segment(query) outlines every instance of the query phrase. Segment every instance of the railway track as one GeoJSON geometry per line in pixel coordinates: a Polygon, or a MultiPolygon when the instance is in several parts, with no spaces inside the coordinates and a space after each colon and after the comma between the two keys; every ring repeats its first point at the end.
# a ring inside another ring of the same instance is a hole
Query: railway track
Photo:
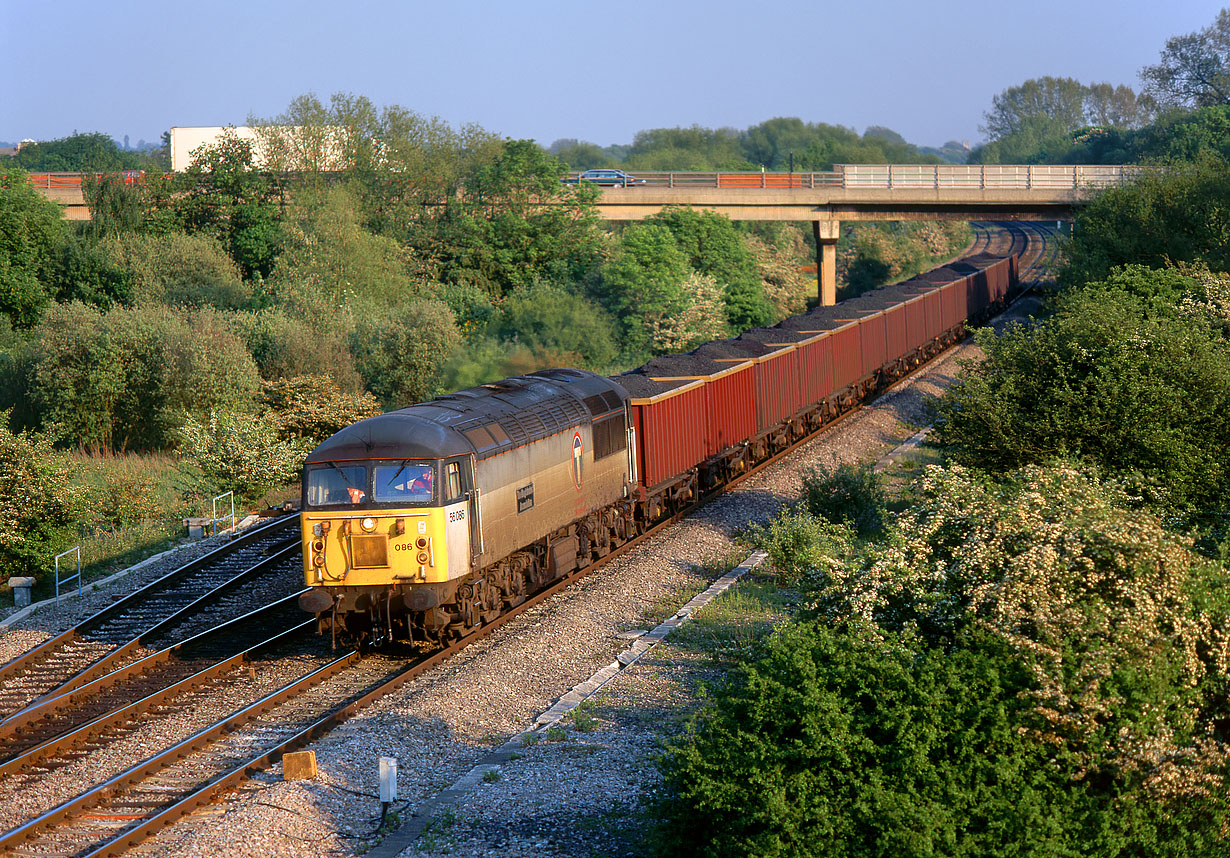
{"type": "Polygon", "coordinates": [[[20,657],[0,666],[0,739],[5,735],[4,722],[34,702],[66,693],[148,653],[148,646],[177,633],[182,638],[193,633],[194,627],[180,624],[195,616],[197,623],[214,623],[238,603],[251,597],[243,587],[268,572],[268,558],[297,544],[297,520],[289,517],[275,520],[141,588],[78,625],[54,637],[20,657]],[[205,606],[211,606],[209,618],[200,613],[205,606]]]}
{"type": "MultiPolygon", "coordinates": [[[[645,540],[717,496],[716,491],[533,598],[445,650],[427,654],[405,652],[360,658],[356,651],[326,660],[321,653],[289,682],[77,794],[0,835],[0,849],[11,854],[92,856],[119,854],[185,814],[218,798],[255,772],[274,764],[283,754],[323,734],[371,702],[422,673],[645,540]]],[[[0,723],[0,731],[20,725],[31,734],[21,748],[5,749],[0,757],[0,796],[59,769],[67,769],[115,741],[131,736],[139,719],[155,711],[162,718],[191,708],[203,695],[235,681],[255,659],[324,643],[308,631],[312,621],[295,625],[288,616],[285,630],[225,658],[208,643],[234,635],[228,627],[141,656],[125,648],[163,626],[169,617],[123,645],[104,637],[98,644],[112,661],[110,670],[81,669],[54,688],[35,695],[0,723]],[[182,666],[149,672],[134,666],[132,675],[146,679],[127,681],[118,663],[126,658],[133,665],[181,662],[182,666]],[[118,697],[104,695],[101,689],[128,685],[128,691],[118,697]]],[[[984,249],[992,249],[995,242],[1045,243],[1046,234],[1015,224],[997,239],[986,229],[984,249]]],[[[99,622],[65,639],[97,641],[95,629],[137,628],[141,620],[99,622]]],[[[773,464],[814,438],[812,434],[741,475],[732,486],[773,464]]],[[[172,616],[188,616],[204,597],[185,600],[172,616]]],[[[825,426],[823,432],[857,412],[857,408],[825,426]]],[[[237,580],[260,564],[260,560],[228,581],[237,580]]],[[[269,628],[269,614],[254,624],[269,628]]],[[[297,550],[287,550],[297,570],[297,550]]]]}

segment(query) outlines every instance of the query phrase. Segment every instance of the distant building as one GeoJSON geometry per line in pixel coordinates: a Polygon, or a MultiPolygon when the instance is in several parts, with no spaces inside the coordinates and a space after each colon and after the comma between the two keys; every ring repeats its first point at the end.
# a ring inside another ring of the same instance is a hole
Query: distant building
{"type": "Polygon", "coordinates": [[[18,150],[17,147],[0,147],[0,157],[10,157],[15,156],[18,150]]]}
{"type": "Polygon", "coordinates": [[[336,144],[342,132],[340,128],[313,129],[309,132],[299,127],[275,126],[260,130],[245,126],[204,126],[200,127],[171,127],[170,132],[171,171],[182,172],[192,164],[192,152],[205,145],[215,145],[226,131],[232,132],[236,138],[251,142],[254,162],[257,167],[269,167],[271,160],[279,161],[282,169],[303,169],[309,160],[315,163],[316,169],[337,169],[340,165],[340,145],[336,144]],[[277,159],[272,159],[266,150],[266,141],[272,137],[281,144],[277,159]],[[315,157],[309,159],[302,154],[303,149],[316,149],[315,157]],[[321,142],[319,138],[321,129],[335,140],[321,142]]]}

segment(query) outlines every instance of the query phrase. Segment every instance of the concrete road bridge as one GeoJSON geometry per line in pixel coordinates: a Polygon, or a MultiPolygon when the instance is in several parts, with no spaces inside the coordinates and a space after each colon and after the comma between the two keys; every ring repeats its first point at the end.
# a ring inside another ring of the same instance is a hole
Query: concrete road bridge
{"type": "MultiPolygon", "coordinates": [[[[597,205],[601,217],[610,220],[640,220],[673,205],[718,212],[736,220],[811,221],[816,240],[818,289],[822,304],[832,304],[836,293],[836,248],[841,221],[957,220],[1064,220],[1096,191],[1131,180],[1144,168],[1129,166],[937,165],[837,165],[833,171],[790,173],[750,172],[636,172],[626,185],[603,186],[597,205]]],[[[82,195],[80,174],[31,174],[31,182],[46,196],[64,207],[66,219],[82,220],[90,217],[82,195]]],[[[565,181],[577,181],[581,174],[573,172],[565,181]]]]}
{"type": "MultiPolygon", "coordinates": [[[[1143,169],[1130,166],[933,165],[839,165],[831,172],[785,173],[747,172],[636,172],[626,185],[604,186],[597,206],[602,217],[611,220],[640,220],[673,205],[720,212],[735,220],[811,221],[817,247],[818,289],[822,304],[833,304],[836,292],[836,246],[842,221],[960,220],[1020,220],[1053,221],[1070,219],[1073,210],[1099,190],[1129,181],[1143,169]]],[[[572,172],[569,178],[575,181],[581,174],[572,172]]]]}

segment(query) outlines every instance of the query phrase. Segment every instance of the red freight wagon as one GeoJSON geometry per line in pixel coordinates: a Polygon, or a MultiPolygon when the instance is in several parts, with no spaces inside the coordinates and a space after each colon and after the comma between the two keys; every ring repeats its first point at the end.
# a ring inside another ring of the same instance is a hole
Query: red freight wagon
{"type": "Polygon", "coordinates": [[[805,326],[801,333],[827,333],[827,338],[830,342],[833,369],[832,392],[838,392],[858,381],[861,377],[862,365],[862,349],[858,321],[841,322],[837,321],[830,322],[828,327],[820,327],[824,322],[812,322],[816,327],[805,326]]]}
{"type": "Polygon", "coordinates": [[[757,432],[762,432],[794,416],[800,409],[800,398],[798,356],[794,344],[770,346],[762,342],[742,340],[724,340],[710,343],[696,349],[695,353],[729,366],[748,360],[753,361],[756,396],[757,432]]]}
{"type": "Polygon", "coordinates": [[[642,368],[642,372],[654,379],[670,381],[704,380],[706,458],[716,455],[756,434],[756,420],[754,364],[748,361],[729,367],[711,360],[692,355],[665,355],[653,359],[642,368]]]}
{"type": "Polygon", "coordinates": [[[968,317],[967,306],[967,278],[962,278],[940,288],[942,324],[944,330],[949,330],[958,325],[968,317]]]}
{"type": "Polygon", "coordinates": [[[907,317],[905,304],[897,304],[885,310],[884,315],[886,358],[885,363],[903,358],[911,349],[907,332],[907,317]]]}
{"type": "Polygon", "coordinates": [[[861,361],[861,377],[867,377],[873,375],[885,365],[887,358],[887,339],[885,317],[884,313],[879,312],[863,317],[859,320],[861,361]]]}
{"type": "Polygon", "coordinates": [[[851,322],[829,333],[832,343],[834,373],[833,380],[833,388],[835,392],[850,386],[860,380],[862,367],[860,335],[857,322],[851,322]]]}
{"type": "Polygon", "coordinates": [[[928,341],[925,308],[925,300],[922,295],[908,300],[902,307],[905,320],[906,348],[904,353],[908,353],[920,348],[928,341]]]}
{"type": "Polygon", "coordinates": [[[705,391],[703,382],[695,381],[678,384],[658,382],[632,372],[614,379],[629,390],[632,424],[635,430],[638,479],[648,490],[694,467],[707,458],[705,444],[705,391]]]}
{"type": "Polygon", "coordinates": [[[806,332],[773,327],[753,329],[740,335],[740,340],[752,339],[771,347],[778,345],[794,345],[796,354],[799,389],[799,410],[805,409],[827,400],[833,389],[832,342],[826,333],[806,332]]]}

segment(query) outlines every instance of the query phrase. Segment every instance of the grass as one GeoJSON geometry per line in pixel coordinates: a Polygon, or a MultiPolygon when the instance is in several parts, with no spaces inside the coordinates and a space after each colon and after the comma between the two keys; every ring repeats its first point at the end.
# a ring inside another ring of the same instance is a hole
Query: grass
{"type": "Polygon", "coordinates": [[[765,580],[742,580],[695,614],[689,622],[683,624],[671,634],[670,642],[679,648],[701,653],[718,663],[729,664],[750,660],[760,655],[764,639],[776,628],[790,620],[796,595],[765,580]]]}
{"type": "Polygon", "coordinates": [[[456,839],[453,830],[458,820],[455,811],[451,808],[446,808],[428,824],[419,839],[418,846],[421,851],[430,852],[450,852],[456,845],[456,839]]]}

